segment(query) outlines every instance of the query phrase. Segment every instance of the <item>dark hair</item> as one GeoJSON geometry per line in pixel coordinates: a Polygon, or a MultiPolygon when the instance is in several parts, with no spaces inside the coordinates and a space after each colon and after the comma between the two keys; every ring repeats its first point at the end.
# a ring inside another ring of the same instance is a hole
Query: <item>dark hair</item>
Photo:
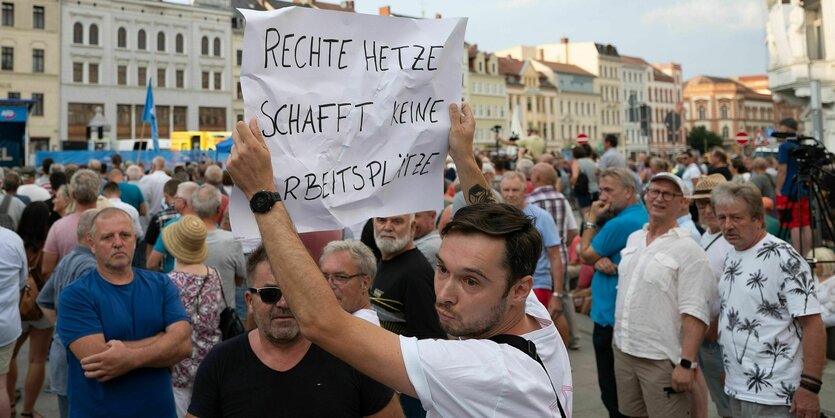
{"type": "Polygon", "coordinates": [[[733,158],[735,159],[731,160],[731,164],[737,172],[741,174],[750,172],[749,171],[748,169],[745,165],[742,159],[738,158],[733,158]]]}
{"type": "Polygon", "coordinates": [[[248,256],[247,262],[247,267],[246,265],[247,277],[248,283],[252,284],[253,276],[254,272],[258,265],[263,262],[268,261],[268,258],[266,250],[262,243],[248,256]]]}
{"type": "Polygon", "coordinates": [[[122,157],[119,153],[115,153],[111,158],[111,162],[114,168],[121,168],[122,161],[122,157]]]}
{"type": "Polygon", "coordinates": [[[44,246],[49,228],[49,207],[45,202],[39,201],[28,203],[22,213],[18,224],[17,233],[23,241],[25,248],[33,252],[39,251],[44,246]]]}
{"type": "Polygon", "coordinates": [[[170,196],[175,196],[179,185],[182,181],[178,179],[169,179],[164,185],[163,189],[164,193],[169,195],[170,196]]]}
{"type": "Polygon", "coordinates": [[[585,148],[581,145],[576,145],[572,150],[573,158],[575,159],[579,159],[587,157],[588,155],[585,148]]]}
{"type": "Polygon", "coordinates": [[[46,157],[42,162],[42,170],[44,175],[48,175],[51,166],[54,162],[54,160],[50,157],[46,157]]]}
{"type": "Polygon", "coordinates": [[[798,122],[794,119],[790,117],[789,118],[785,118],[779,121],[778,124],[786,127],[794,131],[798,131],[798,122]]]}
{"type": "Polygon", "coordinates": [[[120,192],[119,185],[113,181],[109,181],[103,186],[102,191],[103,194],[108,194],[120,192]]]}
{"type": "Polygon", "coordinates": [[[607,134],[604,139],[604,141],[611,145],[613,147],[617,147],[618,145],[618,139],[617,135],[613,134],[607,134]]]}
{"type": "Polygon", "coordinates": [[[8,171],[5,175],[3,181],[3,190],[9,192],[15,192],[20,185],[20,176],[16,172],[12,171],[8,171]]]}
{"type": "Polygon", "coordinates": [[[442,236],[457,233],[467,235],[473,235],[480,234],[503,239],[505,244],[505,251],[503,265],[508,271],[508,280],[505,295],[524,276],[533,275],[539,258],[542,252],[542,239],[531,218],[527,216],[520,210],[512,205],[501,203],[482,203],[463,207],[456,213],[454,217],[441,232],[442,236]]]}
{"type": "Polygon", "coordinates": [[[56,172],[49,175],[49,182],[52,190],[56,192],[61,186],[66,184],[68,179],[66,173],[62,172],[56,172]]]}

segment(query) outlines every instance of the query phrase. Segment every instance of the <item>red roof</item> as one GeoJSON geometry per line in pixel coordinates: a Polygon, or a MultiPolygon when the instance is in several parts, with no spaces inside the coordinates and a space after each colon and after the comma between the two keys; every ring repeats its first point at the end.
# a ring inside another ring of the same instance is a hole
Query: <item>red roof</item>
{"type": "Polygon", "coordinates": [[[570,64],[566,64],[554,62],[536,60],[540,63],[550,68],[553,72],[572,74],[588,76],[594,77],[595,75],[575,65],[570,64]]]}
{"type": "Polygon", "coordinates": [[[672,77],[668,75],[657,69],[653,68],[653,80],[658,81],[664,82],[675,83],[675,79],[672,77]]]}
{"type": "Polygon", "coordinates": [[[499,69],[499,74],[508,74],[519,75],[524,67],[524,61],[518,60],[512,58],[502,57],[498,57],[499,69]]]}

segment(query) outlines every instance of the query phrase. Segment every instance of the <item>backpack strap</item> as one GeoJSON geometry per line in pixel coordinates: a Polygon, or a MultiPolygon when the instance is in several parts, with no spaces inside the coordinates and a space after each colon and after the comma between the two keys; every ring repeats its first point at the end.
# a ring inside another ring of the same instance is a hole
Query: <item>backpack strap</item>
{"type": "Polygon", "coordinates": [[[537,353],[535,343],[520,336],[508,334],[500,334],[491,337],[488,339],[500,344],[506,344],[519,350],[538,363],[546,373],[555,395],[558,408],[562,418],[566,418],[566,415],[562,407],[557,393],[546,367],[537,353]]]}
{"type": "Polygon", "coordinates": [[[5,194],[2,201],[2,204],[0,204],[0,213],[5,214],[7,213],[11,202],[12,196],[5,194]]]}

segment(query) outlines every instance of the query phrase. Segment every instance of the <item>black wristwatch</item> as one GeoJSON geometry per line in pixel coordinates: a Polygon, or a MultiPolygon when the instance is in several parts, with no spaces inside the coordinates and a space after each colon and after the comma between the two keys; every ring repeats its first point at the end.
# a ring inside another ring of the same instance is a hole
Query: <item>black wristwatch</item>
{"type": "Polygon", "coordinates": [[[698,363],[682,358],[681,357],[679,364],[681,366],[686,369],[695,369],[698,367],[698,363]]]}
{"type": "Polygon", "coordinates": [[[281,201],[280,193],[264,191],[260,191],[255,193],[250,200],[250,207],[253,213],[266,213],[272,208],[274,204],[281,201]]]}

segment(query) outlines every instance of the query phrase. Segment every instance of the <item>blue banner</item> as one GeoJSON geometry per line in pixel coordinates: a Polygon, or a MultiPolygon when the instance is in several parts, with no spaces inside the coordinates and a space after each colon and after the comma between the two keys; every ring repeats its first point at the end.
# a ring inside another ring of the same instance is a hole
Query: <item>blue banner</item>
{"type": "Polygon", "coordinates": [[[213,162],[221,161],[225,164],[228,153],[217,153],[214,151],[195,151],[189,150],[183,151],[157,150],[133,151],[121,151],[115,152],[111,150],[105,150],[101,151],[40,151],[35,153],[35,165],[40,166],[43,160],[48,157],[53,159],[55,163],[66,164],[87,164],[92,158],[109,164],[113,155],[117,153],[121,156],[123,161],[127,162],[136,163],[140,159],[147,164],[155,157],[159,156],[163,157],[170,166],[191,162],[199,162],[206,156],[211,157],[213,162]]]}

